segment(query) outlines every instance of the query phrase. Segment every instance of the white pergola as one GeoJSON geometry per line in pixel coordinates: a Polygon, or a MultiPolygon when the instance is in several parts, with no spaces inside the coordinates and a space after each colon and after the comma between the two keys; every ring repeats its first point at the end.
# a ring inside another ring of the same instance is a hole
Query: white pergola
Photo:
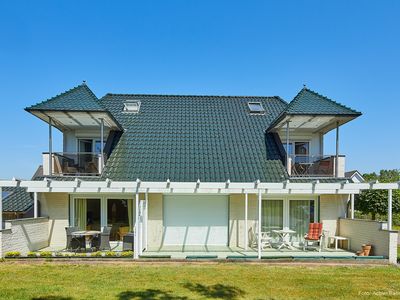
{"type": "MultiPolygon", "coordinates": [[[[193,182],[172,182],[168,180],[164,182],[156,182],[142,181],[138,179],[135,181],[113,181],[108,179],[101,181],[87,181],[79,179],[69,181],[46,178],[40,181],[24,180],[6,180],[0,181],[0,230],[3,229],[2,214],[2,187],[21,187],[34,194],[34,217],[38,218],[38,193],[49,193],[53,192],[74,193],[126,193],[135,195],[136,205],[136,220],[139,220],[139,193],[145,193],[147,199],[148,193],[160,193],[167,194],[171,193],[182,194],[245,194],[245,243],[248,244],[248,230],[247,226],[248,212],[248,194],[254,194],[258,195],[258,232],[261,232],[261,207],[263,194],[280,195],[302,194],[305,195],[350,195],[351,211],[351,218],[354,218],[354,195],[359,193],[363,190],[388,190],[388,230],[392,230],[392,190],[400,189],[400,182],[388,183],[381,183],[377,181],[365,183],[352,183],[345,181],[334,183],[324,183],[317,180],[311,182],[305,183],[292,182],[288,180],[276,183],[261,182],[258,180],[254,182],[231,182],[228,180],[225,182],[193,182]]],[[[140,251],[137,231],[138,222],[135,223],[135,249],[134,254],[136,259],[140,251]]],[[[258,257],[261,258],[261,235],[258,233],[258,257]]]]}

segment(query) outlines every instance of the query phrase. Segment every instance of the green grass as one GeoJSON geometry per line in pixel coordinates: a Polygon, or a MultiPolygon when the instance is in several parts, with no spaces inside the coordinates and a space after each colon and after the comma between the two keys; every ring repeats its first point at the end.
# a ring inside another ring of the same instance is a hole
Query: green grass
{"type": "Polygon", "coordinates": [[[187,299],[297,299],[355,298],[364,295],[374,295],[378,293],[391,296],[400,294],[400,271],[397,267],[381,266],[352,266],[287,265],[231,263],[206,263],[202,264],[174,263],[102,263],[98,264],[94,262],[86,264],[45,262],[38,263],[2,262],[0,266],[0,299],[35,299],[60,300],[83,299],[162,299],[166,300],[187,299]]]}

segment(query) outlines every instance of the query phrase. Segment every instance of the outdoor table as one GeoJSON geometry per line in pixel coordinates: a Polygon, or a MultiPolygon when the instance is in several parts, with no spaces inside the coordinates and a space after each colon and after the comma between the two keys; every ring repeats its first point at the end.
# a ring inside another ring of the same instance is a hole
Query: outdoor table
{"type": "Polygon", "coordinates": [[[71,233],[72,236],[79,237],[85,237],[85,251],[88,247],[90,249],[93,238],[97,236],[101,233],[100,231],[90,230],[84,230],[80,231],[76,231],[71,233]]]}
{"type": "Polygon", "coordinates": [[[335,245],[335,250],[338,250],[338,242],[341,241],[347,241],[347,250],[350,250],[350,242],[349,238],[341,236],[331,236],[329,237],[328,238],[328,243],[329,245],[332,243],[332,239],[335,245]]]}
{"type": "Polygon", "coordinates": [[[272,230],[272,232],[273,232],[279,236],[281,243],[279,247],[278,246],[278,250],[284,247],[290,249],[290,250],[294,250],[294,248],[290,243],[290,235],[294,234],[297,232],[289,229],[282,229],[280,230],[272,230]]]}

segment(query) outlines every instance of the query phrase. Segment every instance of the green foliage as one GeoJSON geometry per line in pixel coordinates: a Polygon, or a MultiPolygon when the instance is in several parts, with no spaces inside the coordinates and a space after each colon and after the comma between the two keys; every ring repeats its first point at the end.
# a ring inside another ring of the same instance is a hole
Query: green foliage
{"type": "Polygon", "coordinates": [[[27,253],[27,257],[37,257],[37,253],[32,251],[31,251],[27,253]]]}
{"type": "Polygon", "coordinates": [[[102,257],[102,252],[101,251],[97,251],[90,254],[92,255],[90,256],[95,257],[102,257]]]}
{"type": "Polygon", "coordinates": [[[113,251],[107,251],[105,254],[105,256],[110,257],[115,257],[116,255],[117,254],[113,251]]]}
{"type": "Polygon", "coordinates": [[[40,257],[52,257],[52,252],[50,251],[44,251],[40,252],[40,257]]]}
{"type": "MultiPolygon", "coordinates": [[[[366,190],[361,193],[357,198],[355,205],[355,209],[360,211],[366,214],[371,213],[372,219],[376,219],[376,214],[382,215],[386,215],[388,207],[388,190],[366,190]]],[[[381,170],[379,174],[374,173],[364,174],[363,176],[366,181],[370,181],[377,180],[382,183],[387,182],[396,182],[400,181],[400,170],[381,170]]],[[[400,212],[400,190],[393,190],[393,212],[400,212]]]]}
{"type": "Polygon", "coordinates": [[[123,257],[128,257],[133,258],[133,251],[124,251],[122,252],[121,252],[120,256],[123,257]]]}
{"type": "Polygon", "coordinates": [[[11,252],[7,252],[5,255],[5,257],[20,257],[21,255],[22,254],[18,251],[9,251],[11,252]]]}

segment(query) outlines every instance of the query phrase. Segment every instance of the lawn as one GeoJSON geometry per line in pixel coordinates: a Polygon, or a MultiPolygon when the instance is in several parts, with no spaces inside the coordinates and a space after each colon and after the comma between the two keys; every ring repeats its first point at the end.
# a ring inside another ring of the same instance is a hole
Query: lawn
{"type": "Polygon", "coordinates": [[[38,299],[59,300],[82,299],[161,299],[165,300],[186,299],[292,299],[351,298],[363,296],[379,296],[400,297],[400,268],[385,266],[346,266],[290,265],[227,263],[166,263],[162,264],[152,263],[130,263],[72,264],[48,262],[37,264],[30,263],[4,262],[0,264],[0,299],[38,299]]]}

